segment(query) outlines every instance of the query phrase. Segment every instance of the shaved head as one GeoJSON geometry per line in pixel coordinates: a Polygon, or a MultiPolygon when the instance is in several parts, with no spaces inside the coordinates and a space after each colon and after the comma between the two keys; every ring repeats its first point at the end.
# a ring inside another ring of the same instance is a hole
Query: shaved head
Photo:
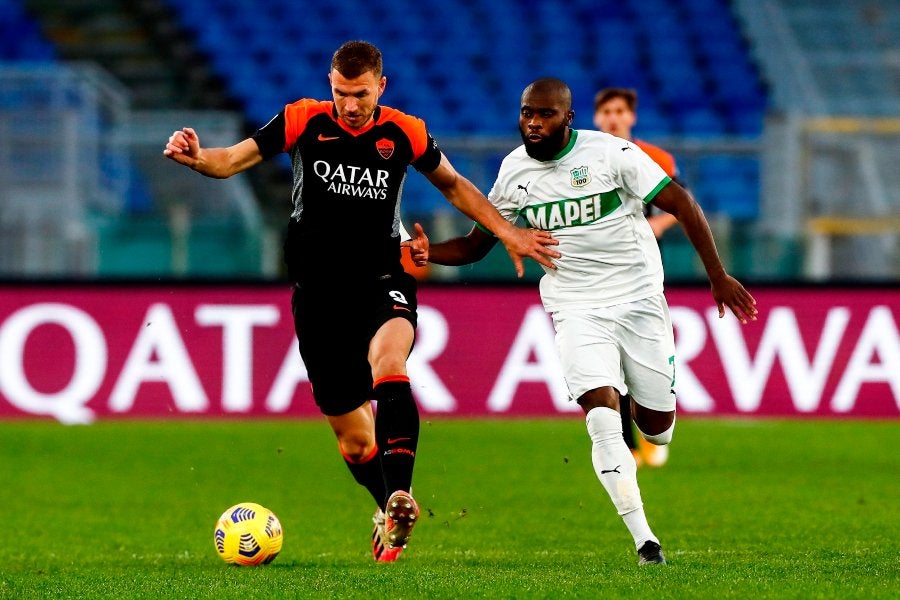
{"type": "Polygon", "coordinates": [[[537,96],[541,96],[554,99],[554,103],[565,111],[571,110],[572,102],[572,97],[571,92],[567,84],[563,81],[556,78],[548,77],[536,80],[528,85],[523,91],[522,96],[522,102],[525,103],[526,97],[537,96]]]}

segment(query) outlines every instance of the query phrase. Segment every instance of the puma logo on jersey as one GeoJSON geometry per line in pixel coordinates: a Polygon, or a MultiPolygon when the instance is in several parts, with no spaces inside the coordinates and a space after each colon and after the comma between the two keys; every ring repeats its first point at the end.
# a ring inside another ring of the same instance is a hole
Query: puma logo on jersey
{"type": "Polygon", "coordinates": [[[517,185],[517,189],[520,189],[524,191],[527,196],[528,193],[528,189],[527,189],[530,184],[530,181],[523,185],[517,185]]]}

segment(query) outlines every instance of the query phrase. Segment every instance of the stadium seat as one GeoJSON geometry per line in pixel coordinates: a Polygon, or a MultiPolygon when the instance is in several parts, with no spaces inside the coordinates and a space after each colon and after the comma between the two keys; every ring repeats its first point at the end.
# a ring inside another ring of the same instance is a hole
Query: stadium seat
{"type": "MultiPolygon", "coordinates": [[[[497,124],[508,122],[508,109],[496,102],[470,101],[481,109],[479,114],[469,113],[454,101],[443,99],[452,86],[464,87],[473,98],[517,98],[522,86],[535,76],[554,75],[583,90],[594,90],[607,85],[640,86],[643,97],[660,96],[662,116],[674,131],[698,129],[697,113],[719,113],[718,119],[703,119],[699,124],[712,133],[720,129],[713,124],[731,119],[720,98],[704,97],[704,82],[715,79],[715,69],[726,72],[731,64],[747,55],[726,2],[722,0],[690,0],[677,6],[663,0],[627,0],[597,4],[580,0],[568,4],[565,12],[578,18],[562,19],[556,3],[540,2],[529,5],[533,14],[526,17],[515,2],[480,0],[432,5],[403,0],[392,0],[376,6],[357,0],[348,0],[338,8],[312,4],[300,6],[285,0],[272,0],[262,12],[239,0],[181,2],[166,0],[180,19],[197,33],[198,39],[236,95],[248,102],[259,90],[245,78],[255,70],[234,59],[234,48],[249,46],[260,71],[280,73],[273,86],[287,101],[297,87],[295,82],[324,69],[331,50],[347,39],[365,37],[338,16],[353,13],[355,20],[378,21],[379,32],[367,32],[384,53],[393,91],[432,124],[460,122],[433,114],[452,106],[463,118],[461,132],[493,134],[507,129],[497,124]],[[542,24],[528,44],[522,44],[521,34],[532,17],[542,24]],[[435,21],[443,26],[428,36],[421,35],[435,21]],[[273,34],[282,41],[277,51],[270,51],[273,34]],[[306,70],[292,78],[290,71],[300,63],[306,70]],[[255,40],[267,51],[253,52],[255,40]],[[416,65],[413,71],[402,66],[409,61],[416,65]],[[648,82],[642,73],[654,75],[648,82]],[[283,62],[281,70],[272,62],[283,62]],[[471,35],[477,29],[485,35],[471,35]]],[[[580,91],[575,102],[589,108],[592,91],[580,91]]],[[[755,109],[738,119],[742,123],[759,115],[755,109]]],[[[659,124],[653,115],[646,121],[659,124]]]]}
{"type": "MultiPolygon", "coordinates": [[[[726,0],[570,0],[564,5],[551,2],[527,2],[527,10],[513,0],[449,0],[440,3],[394,0],[374,4],[358,0],[347,0],[339,5],[270,0],[264,10],[242,0],[165,0],[206,54],[235,97],[243,101],[246,115],[255,127],[263,124],[285,103],[304,96],[329,97],[325,75],[332,50],[348,39],[369,39],[383,51],[388,82],[384,103],[422,117],[435,135],[515,135],[515,107],[523,86],[538,76],[559,76],[572,87],[577,127],[591,128],[593,94],[603,86],[635,87],[640,93],[639,121],[634,133],[645,138],[672,136],[759,136],[767,94],[726,0]],[[377,28],[358,28],[354,23],[377,23],[377,28]]],[[[738,183],[749,187],[734,195],[741,198],[758,196],[758,177],[740,177],[738,183]]],[[[420,192],[410,176],[406,206],[416,205],[420,192]]],[[[754,212],[736,201],[723,203],[734,215],[754,212]]]]}
{"type": "Polygon", "coordinates": [[[0,0],[0,61],[51,62],[56,60],[56,52],[54,46],[45,39],[34,20],[24,11],[20,2],[16,0],[0,0]]]}
{"type": "Polygon", "coordinates": [[[695,190],[698,200],[706,212],[725,215],[733,219],[744,220],[755,218],[759,210],[759,168],[758,161],[748,158],[724,157],[708,157],[700,160],[698,175],[699,187],[695,190]]]}

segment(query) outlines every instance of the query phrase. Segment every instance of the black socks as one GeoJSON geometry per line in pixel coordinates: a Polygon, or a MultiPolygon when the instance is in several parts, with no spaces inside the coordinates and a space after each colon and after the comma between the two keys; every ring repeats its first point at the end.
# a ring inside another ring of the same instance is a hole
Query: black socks
{"type": "Polygon", "coordinates": [[[368,490],[379,507],[384,508],[385,498],[386,493],[384,480],[382,472],[380,453],[377,444],[371,454],[357,462],[351,460],[344,454],[344,458],[348,468],[356,481],[368,490]]]}
{"type": "MultiPolygon", "coordinates": [[[[398,490],[410,491],[419,433],[419,411],[412,394],[408,376],[394,376],[380,379],[374,385],[374,399],[377,403],[375,422],[375,435],[383,473],[385,494],[389,495],[398,490]]],[[[383,497],[379,502],[382,507],[387,498],[383,497]]]]}

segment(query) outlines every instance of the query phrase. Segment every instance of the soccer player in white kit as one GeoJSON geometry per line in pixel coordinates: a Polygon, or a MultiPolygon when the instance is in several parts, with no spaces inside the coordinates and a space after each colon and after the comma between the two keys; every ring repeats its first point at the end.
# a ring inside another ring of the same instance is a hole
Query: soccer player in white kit
{"type": "MultiPolygon", "coordinates": [[[[727,305],[742,324],[757,317],[754,299],[737,280],[727,274],[719,258],[708,223],[693,197],[632,142],[602,132],[572,129],[571,93],[566,83],[551,77],[532,82],[522,93],[519,122],[523,143],[505,158],[488,198],[511,223],[523,217],[534,230],[549,231],[558,242],[556,269],[546,268],[539,287],[544,308],[551,314],[556,333],[556,342],[570,396],[583,408],[592,445],[592,464],[597,475],[634,540],[641,565],[666,563],[660,544],[647,522],[637,481],[635,459],[624,441],[619,410],[620,397],[630,393],[635,423],[645,440],[660,446],[672,441],[676,410],[674,336],[663,288],[663,268],[657,242],[641,208],[649,201],[677,218],[704,264],[721,318],[727,305]]],[[[482,259],[497,240],[477,224],[467,235],[432,245],[418,223],[413,238],[406,243],[416,264],[464,265],[482,259]]]]}

